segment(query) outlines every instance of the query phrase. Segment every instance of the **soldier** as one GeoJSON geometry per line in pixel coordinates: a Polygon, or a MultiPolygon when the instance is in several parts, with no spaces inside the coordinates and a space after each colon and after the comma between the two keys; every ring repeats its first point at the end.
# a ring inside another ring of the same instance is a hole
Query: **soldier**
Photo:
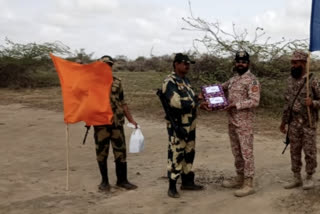
{"type": "Polygon", "coordinates": [[[229,134],[232,152],[235,159],[235,165],[237,176],[230,180],[224,180],[222,184],[223,187],[230,188],[241,187],[241,189],[236,190],[234,194],[239,197],[246,196],[254,193],[253,180],[255,168],[254,167],[253,142],[253,124],[255,112],[255,108],[259,105],[260,95],[260,85],[256,77],[250,72],[249,67],[250,63],[249,54],[245,51],[240,51],[236,53],[234,70],[237,72],[233,77],[222,85],[224,90],[227,91],[229,104],[227,108],[229,124],[229,134]]]}
{"type": "Polygon", "coordinates": [[[170,107],[170,110],[175,117],[174,119],[186,132],[187,140],[185,139],[178,138],[170,122],[167,120],[167,129],[169,137],[168,154],[168,171],[169,185],[168,196],[175,198],[179,198],[180,196],[176,188],[176,182],[180,175],[182,180],[181,190],[202,190],[203,186],[195,184],[194,181],[195,174],[191,171],[195,155],[195,136],[196,122],[197,100],[194,92],[191,87],[190,83],[186,76],[189,70],[190,64],[194,64],[194,61],[190,60],[188,56],[180,53],[176,53],[173,63],[174,72],[166,77],[162,86],[162,90],[170,107]]]}
{"type": "Polygon", "coordinates": [[[318,117],[318,110],[320,107],[320,92],[318,80],[310,73],[310,84],[306,86],[306,66],[308,55],[301,50],[297,50],[293,54],[291,61],[292,68],[291,69],[291,75],[288,79],[287,85],[287,89],[285,93],[285,102],[282,120],[280,127],[280,131],[283,133],[288,133],[290,144],[291,165],[291,169],[293,173],[293,180],[283,187],[289,189],[301,186],[306,190],[314,187],[312,176],[315,172],[317,165],[316,132],[318,117]],[[300,171],[302,166],[301,157],[302,149],[304,152],[306,165],[305,169],[307,174],[305,182],[302,182],[300,171]],[[312,127],[310,127],[308,118],[307,107],[309,107],[311,112],[311,120],[312,127]],[[307,92],[307,87],[309,87],[310,97],[306,98],[307,92]]]}
{"type": "MultiPolygon", "coordinates": [[[[129,182],[127,178],[126,146],[124,130],[123,126],[124,122],[124,115],[128,120],[129,122],[133,124],[137,127],[137,124],[133,118],[129,110],[124,98],[124,94],[120,79],[114,76],[113,75],[113,80],[111,92],[110,97],[110,103],[112,108],[113,114],[113,121],[112,125],[94,126],[94,137],[96,146],[96,150],[97,160],[102,178],[101,184],[99,186],[99,190],[105,191],[109,191],[110,189],[109,181],[108,176],[107,159],[109,151],[110,142],[111,142],[113,149],[114,156],[115,160],[117,181],[117,186],[122,187],[129,190],[138,188],[137,186],[129,182]]],[[[108,55],[101,57],[100,61],[104,62],[112,67],[115,61],[108,55]]]]}

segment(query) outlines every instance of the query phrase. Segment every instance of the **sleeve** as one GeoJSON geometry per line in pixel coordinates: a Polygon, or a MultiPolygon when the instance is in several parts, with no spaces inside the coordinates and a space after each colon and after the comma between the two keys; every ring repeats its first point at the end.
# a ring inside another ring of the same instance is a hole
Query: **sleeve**
{"type": "Polygon", "coordinates": [[[282,123],[287,124],[289,123],[290,105],[289,107],[290,94],[288,84],[288,80],[287,82],[287,86],[284,96],[284,103],[283,112],[282,119],[282,123]]]}
{"type": "Polygon", "coordinates": [[[187,112],[189,111],[193,108],[195,107],[195,103],[192,101],[191,101],[186,97],[181,97],[180,92],[176,84],[176,83],[171,80],[165,80],[165,81],[162,87],[162,92],[164,93],[167,100],[171,108],[181,109],[183,112],[187,112]]]}
{"type": "Polygon", "coordinates": [[[228,90],[228,87],[230,83],[230,80],[227,81],[223,83],[222,82],[222,86],[221,84],[223,90],[226,91],[228,90]]]}
{"type": "Polygon", "coordinates": [[[119,99],[122,105],[128,104],[127,103],[125,99],[124,94],[124,93],[121,81],[119,81],[119,99]]]}
{"type": "Polygon", "coordinates": [[[313,99],[312,103],[313,108],[318,109],[320,108],[320,91],[319,82],[317,78],[313,78],[312,83],[311,81],[311,86],[313,94],[313,99]]]}
{"type": "Polygon", "coordinates": [[[260,93],[261,89],[260,88],[260,84],[258,80],[254,79],[250,81],[250,82],[247,89],[248,91],[247,95],[248,93],[247,99],[241,101],[236,103],[236,106],[237,110],[247,109],[250,108],[254,108],[258,106],[259,105],[260,97],[260,93]]]}

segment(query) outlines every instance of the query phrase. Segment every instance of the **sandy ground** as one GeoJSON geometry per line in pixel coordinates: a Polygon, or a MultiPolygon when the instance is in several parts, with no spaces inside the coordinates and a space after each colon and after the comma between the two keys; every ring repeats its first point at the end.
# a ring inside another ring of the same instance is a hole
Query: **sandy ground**
{"type": "MultiPolygon", "coordinates": [[[[264,121],[258,118],[255,139],[256,181],[256,194],[243,198],[233,197],[233,190],[221,188],[221,183],[224,178],[234,175],[233,159],[230,148],[226,127],[226,120],[224,116],[201,115],[198,122],[196,152],[194,167],[196,175],[196,181],[205,185],[206,189],[200,192],[180,191],[181,199],[172,199],[167,196],[168,181],[164,178],[166,174],[167,138],[164,122],[160,119],[140,116],[136,118],[142,128],[145,139],[145,151],[138,154],[128,154],[129,180],[140,187],[136,190],[128,191],[118,188],[114,185],[116,180],[112,152],[109,158],[109,175],[112,188],[111,193],[102,193],[97,191],[97,186],[100,181],[98,169],[95,158],[95,148],[91,129],[86,144],[82,146],[82,140],[85,130],[82,124],[70,125],[70,191],[66,191],[66,142],[65,127],[62,113],[23,106],[22,104],[0,105],[0,134],[1,138],[0,163],[0,214],[61,214],[72,213],[77,214],[88,213],[92,214],[147,213],[225,213],[260,213],[320,213],[320,190],[318,178],[316,173],[316,189],[308,191],[304,191],[300,188],[292,190],[285,190],[281,187],[291,176],[290,170],[289,149],[285,155],[281,155],[283,137],[276,129],[279,121],[264,121]]],[[[126,128],[127,142],[132,131],[126,128]]]]}

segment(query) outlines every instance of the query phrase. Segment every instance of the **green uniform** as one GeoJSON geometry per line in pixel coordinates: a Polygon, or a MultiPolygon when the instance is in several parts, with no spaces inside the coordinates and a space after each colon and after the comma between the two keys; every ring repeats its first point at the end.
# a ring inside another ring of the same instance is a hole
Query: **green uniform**
{"type": "Polygon", "coordinates": [[[167,129],[169,137],[168,156],[168,177],[174,180],[178,179],[180,174],[185,175],[189,174],[191,171],[195,155],[195,145],[196,123],[196,117],[197,103],[194,91],[191,87],[189,80],[186,77],[182,78],[178,76],[173,72],[164,81],[162,86],[162,90],[171,108],[170,110],[175,117],[175,121],[179,124],[185,129],[188,134],[188,139],[186,140],[178,138],[175,133],[169,121],[167,121],[167,129]]]}
{"type": "Polygon", "coordinates": [[[126,104],[125,102],[123,90],[120,79],[116,77],[113,77],[113,81],[112,86],[110,97],[110,101],[113,113],[113,124],[111,125],[94,126],[94,136],[96,147],[97,162],[106,162],[108,156],[110,143],[112,144],[115,161],[126,162],[126,148],[124,131],[123,126],[125,120],[122,105],[126,104]]]}

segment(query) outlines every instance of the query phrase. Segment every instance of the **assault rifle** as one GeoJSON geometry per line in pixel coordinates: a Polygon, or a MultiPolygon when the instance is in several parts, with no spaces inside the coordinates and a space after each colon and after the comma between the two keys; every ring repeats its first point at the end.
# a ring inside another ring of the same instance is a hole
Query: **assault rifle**
{"type": "Polygon", "coordinates": [[[187,132],[181,125],[176,122],[174,118],[175,118],[172,112],[171,108],[168,103],[166,99],[164,94],[163,94],[161,89],[157,89],[157,93],[156,93],[160,100],[162,104],[163,108],[165,112],[166,118],[167,119],[169,120],[173,129],[176,134],[176,135],[179,139],[183,139],[183,140],[187,141],[188,137],[188,133],[187,132]]]}
{"type": "MultiPolygon", "coordinates": [[[[284,150],[283,149],[282,154],[284,154],[286,149],[290,143],[289,137],[290,125],[290,124],[292,120],[292,116],[293,112],[292,114],[294,104],[301,91],[304,86],[306,82],[306,78],[305,80],[301,87],[300,87],[298,92],[293,100],[293,101],[290,108],[289,117],[288,124],[288,128],[286,136],[286,141],[285,139],[284,144],[286,144],[284,150]]],[[[313,76],[312,75],[311,73],[309,77],[313,76]]]]}
{"type": "Polygon", "coordinates": [[[283,151],[282,150],[282,154],[284,154],[287,148],[290,143],[289,136],[289,132],[291,120],[292,115],[292,111],[291,109],[289,119],[288,128],[286,136],[286,140],[284,141],[285,147],[283,151]]]}

